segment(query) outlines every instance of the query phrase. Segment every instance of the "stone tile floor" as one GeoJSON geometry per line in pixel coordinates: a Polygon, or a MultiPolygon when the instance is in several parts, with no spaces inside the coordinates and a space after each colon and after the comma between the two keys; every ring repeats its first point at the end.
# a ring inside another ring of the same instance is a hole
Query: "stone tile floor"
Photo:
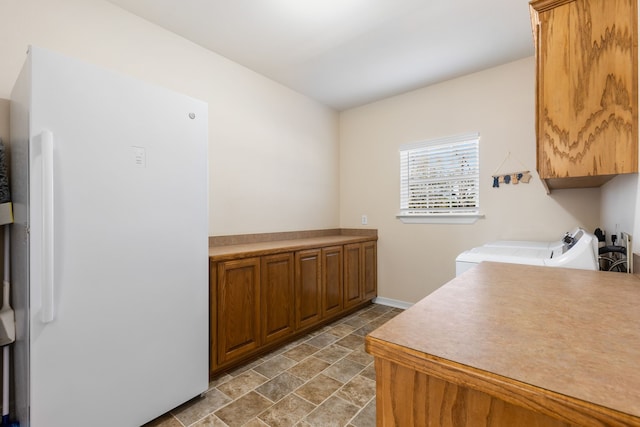
{"type": "Polygon", "coordinates": [[[398,314],[403,310],[376,304],[372,304],[348,316],[309,334],[257,360],[215,379],[204,396],[192,400],[144,426],[149,427],[283,427],[287,426],[310,427],[350,426],[357,427],[375,427],[375,373],[372,356],[364,351],[364,336],[398,314]]]}

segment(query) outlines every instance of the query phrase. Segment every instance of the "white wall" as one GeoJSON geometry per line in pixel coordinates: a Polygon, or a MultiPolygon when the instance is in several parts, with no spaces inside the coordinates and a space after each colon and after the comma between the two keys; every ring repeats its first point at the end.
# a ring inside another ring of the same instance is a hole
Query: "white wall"
{"type": "Polygon", "coordinates": [[[634,230],[637,205],[636,205],[638,186],[638,174],[628,174],[617,176],[602,187],[601,196],[601,228],[606,232],[607,240],[607,244],[611,244],[611,234],[617,234],[618,245],[620,241],[620,233],[623,232],[635,235],[638,231],[634,230]]]}
{"type": "Polygon", "coordinates": [[[9,136],[9,109],[10,105],[8,100],[0,99],[0,139],[3,141],[5,145],[8,144],[9,136]]]}
{"type": "Polygon", "coordinates": [[[577,225],[592,231],[598,226],[600,213],[600,189],[558,190],[547,196],[535,170],[534,90],[535,82],[534,58],[518,61],[343,112],[340,116],[340,171],[341,175],[340,222],[342,227],[360,227],[361,214],[368,214],[369,226],[379,230],[379,293],[382,297],[414,303],[455,276],[455,257],[462,251],[490,240],[501,239],[555,240],[577,225]],[[404,143],[477,131],[481,134],[481,210],[486,217],[471,225],[404,224],[395,218],[399,210],[399,164],[398,147],[404,143]],[[527,168],[535,176],[529,184],[508,185],[492,188],[491,176],[510,151],[511,157],[499,171],[505,173],[527,168]]]}
{"type": "Polygon", "coordinates": [[[337,194],[339,190],[337,113],[308,98],[188,41],[101,0],[3,0],[0,4],[0,96],[7,100],[24,59],[28,45],[34,44],[113,69],[206,101],[209,105],[210,217],[209,235],[219,235],[331,228],[339,226],[339,210],[337,194]]]}
{"type": "MultiPolygon", "coordinates": [[[[621,175],[616,177],[602,187],[601,213],[602,225],[607,235],[607,243],[611,243],[610,238],[611,234],[616,233],[624,232],[632,234],[632,248],[635,253],[640,253],[640,221],[636,221],[636,212],[640,212],[640,175],[636,174],[629,174],[627,175],[621,175]]],[[[635,266],[635,272],[639,272],[640,266],[635,266]]],[[[638,18],[640,21],[640,8],[638,11],[638,18]]],[[[640,163],[640,150],[638,154],[640,163]]],[[[639,78],[639,87],[640,85],[640,75],[639,78]]],[[[638,28],[640,38],[640,27],[639,30],[638,28]]]]}
{"type": "Polygon", "coordinates": [[[30,43],[49,48],[191,95],[209,103],[211,235],[218,235],[342,227],[360,227],[360,215],[368,214],[370,227],[379,229],[379,261],[380,295],[413,303],[453,277],[455,255],[466,249],[492,239],[509,238],[551,240],[578,224],[590,230],[600,225],[600,189],[556,191],[547,197],[535,171],[534,102],[534,60],[530,58],[343,112],[339,115],[332,110],[228,60],[130,14],[103,0],[7,0],[0,2],[0,98],[8,98],[30,43]],[[486,218],[473,225],[405,225],[394,218],[398,210],[398,146],[403,143],[473,131],[481,132],[481,205],[486,218]],[[535,175],[531,183],[491,188],[491,175],[510,151],[514,159],[500,170],[519,168],[521,163],[535,175]]]}

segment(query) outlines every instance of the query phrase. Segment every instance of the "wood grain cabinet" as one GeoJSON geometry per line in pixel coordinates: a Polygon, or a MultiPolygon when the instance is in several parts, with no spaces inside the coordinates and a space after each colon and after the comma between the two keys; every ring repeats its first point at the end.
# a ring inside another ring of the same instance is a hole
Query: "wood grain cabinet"
{"type": "Polygon", "coordinates": [[[316,323],[321,319],[322,313],[321,249],[311,249],[296,252],[295,256],[296,276],[296,328],[303,328],[316,323]]]}
{"type": "Polygon", "coordinates": [[[261,344],[260,331],[260,289],[259,285],[260,269],[260,258],[253,257],[245,259],[222,262],[217,264],[217,281],[215,285],[217,301],[215,313],[217,324],[216,334],[217,338],[217,362],[221,364],[241,357],[257,349],[261,344]]]}
{"type": "Polygon", "coordinates": [[[340,313],[343,309],[343,246],[333,246],[322,249],[322,311],[323,317],[330,317],[340,313]]]}
{"type": "Polygon", "coordinates": [[[235,366],[291,340],[300,335],[360,308],[377,296],[377,277],[376,240],[367,240],[356,243],[342,244],[293,249],[282,247],[272,251],[261,249],[265,253],[253,257],[249,251],[226,256],[234,259],[211,260],[210,276],[211,320],[210,335],[211,344],[210,363],[212,376],[235,366]]]}
{"type": "Polygon", "coordinates": [[[364,300],[369,300],[373,298],[377,295],[377,246],[376,242],[366,242],[362,244],[362,264],[363,296],[364,300]]]}
{"type": "Polygon", "coordinates": [[[359,304],[364,297],[363,289],[362,262],[362,257],[363,249],[360,243],[345,245],[344,248],[344,307],[350,307],[359,304]]]}
{"type": "Polygon", "coordinates": [[[638,88],[637,57],[638,51],[637,0],[532,0],[530,5],[536,52],[536,109],[537,167],[539,174],[549,189],[599,186],[617,174],[634,173],[638,171],[638,88]]]}
{"type": "Polygon", "coordinates": [[[344,267],[345,271],[344,276],[344,304],[345,308],[357,305],[363,301],[375,297],[377,290],[377,246],[376,242],[367,242],[344,245],[344,267]]]}
{"type": "Polygon", "coordinates": [[[261,273],[260,288],[261,298],[260,311],[262,345],[283,338],[293,333],[295,328],[294,317],[295,308],[294,277],[294,259],[292,253],[285,253],[261,257],[261,273]]]}

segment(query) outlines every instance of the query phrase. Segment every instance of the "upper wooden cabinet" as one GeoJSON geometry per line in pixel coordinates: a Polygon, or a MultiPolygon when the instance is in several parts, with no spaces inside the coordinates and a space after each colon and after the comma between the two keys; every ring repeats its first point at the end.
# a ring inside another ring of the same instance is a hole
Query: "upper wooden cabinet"
{"type": "Polygon", "coordinates": [[[536,100],[537,165],[538,173],[549,189],[599,186],[617,174],[638,172],[638,141],[637,0],[533,0],[530,6],[536,52],[537,79],[536,100]]]}

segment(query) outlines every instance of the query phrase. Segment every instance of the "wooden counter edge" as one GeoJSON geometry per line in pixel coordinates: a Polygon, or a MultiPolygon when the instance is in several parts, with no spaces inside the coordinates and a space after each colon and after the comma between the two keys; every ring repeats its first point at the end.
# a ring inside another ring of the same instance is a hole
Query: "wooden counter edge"
{"type": "Polygon", "coordinates": [[[348,244],[378,241],[378,236],[360,236],[338,235],[336,236],[329,236],[325,242],[319,243],[315,240],[311,239],[297,239],[284,241],[264,242],[259,242],[260,248],[256,249],[250,247],[253,244],[237,245],[230,245],[226,247],[209,247],[209,258],[211,262],[217,262],[250,257],[272,255],[286,252],[290,252],[348,244]],[[218,250],[224,251],[221,253],[216,253],[218,250]]]}
{"type": "Polygon", "coordinates": [[[365,339],[365,350],[377,359],[379,358],[456,385],[478,390],[512,404],[569,423],[584,426],[640,426],[640,418],[534,386],[485,371],[427,354],[367,335],[365,339]]]}

